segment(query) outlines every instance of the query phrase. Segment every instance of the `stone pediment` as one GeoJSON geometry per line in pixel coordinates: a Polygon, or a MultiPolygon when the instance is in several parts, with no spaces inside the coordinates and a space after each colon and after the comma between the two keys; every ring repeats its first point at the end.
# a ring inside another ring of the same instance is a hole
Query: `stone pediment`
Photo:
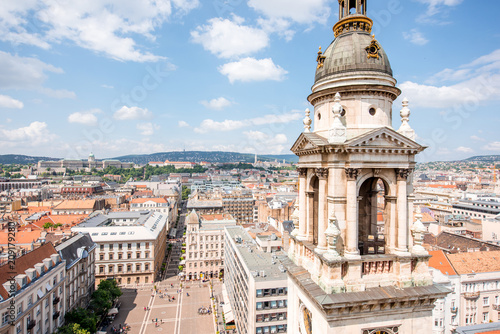
{"type": "Polygon", "coordinates": [[[390,128],[386,127],[374,130],[357,137],[349,140],[345,144],[346,149],[373,149],[398,150],[405,150],[416,151],[415,153],[423,151],[425,147],[390,128]]]}
{"type": "Polygon", "coordinates": [[[322,149],[320,148],[328,144],[327,140],[320,136],[314,133],[309,132],[309,133],[303,132],[299,137],[294,144],[290,150],[295,153],[303,152],[301,153],[308,152],[312,153],[322,149]]]}

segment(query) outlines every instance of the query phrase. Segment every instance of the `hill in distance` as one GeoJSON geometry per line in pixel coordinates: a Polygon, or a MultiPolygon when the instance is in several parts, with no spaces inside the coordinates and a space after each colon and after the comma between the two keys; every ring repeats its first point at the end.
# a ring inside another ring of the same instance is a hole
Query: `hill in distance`
{"type": "MultiPolygon", "coordinates": [[[[204,161],[214,163],[241,162],[248,163],[253,163],[255,160],[255,155],[242,153],[215,151],[211,152],[205,151],[175,151],[173,152],[166,152],[143,155],[129,155],[112,158],[125,162],[133,162],[137,164],[146,164],[152,161],[160,161],[162,162],[166,160],[172,161],[176,161],[199,162],[204,161]]],[[[277,160],[282,162],[284,160],[287,162],[298,162],[298,157],[292,154],[286,155],[257,155],[259,161],[272,161],[277,160]]]]}
{"type": "Polygon", "coordinates": [[[38,161],[42,160],[46,161],[57,160],[61,160],[57,158],[43,157],[37,157],[22,155],[10,154],[6,154],[8,155],[0,155],[0,164],[19,164],[23,165],[34,164],[38,163],[38,161]]]}

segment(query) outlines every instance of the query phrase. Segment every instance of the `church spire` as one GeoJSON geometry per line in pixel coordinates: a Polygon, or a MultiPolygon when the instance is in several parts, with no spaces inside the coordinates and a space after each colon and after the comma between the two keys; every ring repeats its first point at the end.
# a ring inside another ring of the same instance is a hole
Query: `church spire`
{"type": "Polygon", "coordinates": [[[370,33],[373,25],[373,21],[366,16],[366,10],[367,0],[339,0],[339,22],[337,22],[333,28],[334,33],[336,38],[343,33],[355,31],[365,31],[370,33]]]}

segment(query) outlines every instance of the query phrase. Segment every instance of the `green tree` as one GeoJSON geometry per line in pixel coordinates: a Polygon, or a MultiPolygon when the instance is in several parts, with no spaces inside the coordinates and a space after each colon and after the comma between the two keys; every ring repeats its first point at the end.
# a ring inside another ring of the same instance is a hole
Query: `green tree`
{"type": "Polygon", "coordinates": [[[91,334],[91,332],[83,328],[77,323],[70,323],[58,328],[57,333],[58,334],[91,334]]]}
{"type": "Polygon", "coordinates": [[[103,280],[99,283],[98,288],[98,290],[102,290],[107,291],[109,292],[112,299],[111,298],[111,302],[122,295],[122,293],[115,279],[112,280],[103,280]]]}
{"type": "Polygon", "coordinates": [[[113,300],[110,292],[103,289],[97,289],[92,295],[92,299],[90,303],[90,308],[94,310],[96,314],[100,315],[101,316],[103,315],[111,308],[112,304],[112,300],[113,300]]]}
{"type": "Polygon", "coordinates": [[[44,229],[48,229],[53,227],[55,225],[52,223],[48,222],[44,224],[43,227],[44,229]]]}
{"type": "MultiPolygon", "coordinates": [[[[95,314],[85,309],[81,308],[77,308],[72,311],[66,313],[65,318],[66,322],[70,323],[75,323],[80,325],[82,329],[89,331],[91,333],[95,333],[97,326],[97,318],[95,314]]],[[[71,331],[67,333],[72,333],[71,331]]]]}
{"type": "Polygon", "coordinates": [[[186,200],[188,199],[190,194],[191,194],[191,189],[186,186],[182,186],[182,200],[186,200]]]}

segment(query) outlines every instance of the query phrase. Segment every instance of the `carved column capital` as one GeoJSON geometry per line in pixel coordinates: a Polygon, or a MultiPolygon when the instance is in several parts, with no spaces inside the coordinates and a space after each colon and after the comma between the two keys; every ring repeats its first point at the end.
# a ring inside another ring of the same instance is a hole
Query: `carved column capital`
{"type": "Polygon", "coordinates": [[[305,177],[307,174],[307,168],[297,167],[297,170],[299,174],[299,177],[305,177]]]}
{"type": "Polygon", "coordinates": [[[379,177],[382,171],[382,169],[378,168],[374,169],[373,170],[374,177],[379,177]]]}
{"type": "Polygon", "coordinates": [[[411,175],[412,171],[411,169],[395,169],[396,175],[398,181],[406,181],[410,175],[411,175]]]}
{"type": "Polygon", "coordinates": [[[354,181],[356,180],[360,172],[360,169],[354,168],[345,168],[345,172],[346,174],[347,180],[354,181]]]}
{"type": "Polygon", "coordinates": [[[321,179],[325,179],[329,176],[328,175],[329,172],[327,168],[316,168],[315,171],[316,176],[321,179]]]}

